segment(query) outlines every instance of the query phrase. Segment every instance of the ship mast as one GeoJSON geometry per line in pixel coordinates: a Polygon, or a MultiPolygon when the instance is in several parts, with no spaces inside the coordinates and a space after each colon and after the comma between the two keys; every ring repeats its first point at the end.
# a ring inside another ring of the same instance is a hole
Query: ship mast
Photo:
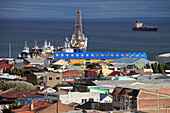
{"type": "Polygon", "coordinates": [[[79,44],[79,40],[82,40],[82,21],[81,16],[81,12],[82,11],[78,10],[76,12],[76,18],[75,31],[74,31],[76,36],[77,42],[77,44],[79,44]],[[78,38],[80,38],[81,36],[81,39],[78,38]]]}

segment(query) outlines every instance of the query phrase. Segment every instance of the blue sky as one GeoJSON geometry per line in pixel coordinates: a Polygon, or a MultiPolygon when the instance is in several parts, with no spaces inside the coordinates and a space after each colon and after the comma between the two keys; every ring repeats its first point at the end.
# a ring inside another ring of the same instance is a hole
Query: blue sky
{"type": "Polygon", "coordinates": [[[0,18],[74,18],[75,16],[75,12],[78,8],[79,9],[83,12],[82,13],[83,18],[131,18],[138,17],[136,18],[147,17],[170,17],[170,0],[0,0],[0,18]]]}

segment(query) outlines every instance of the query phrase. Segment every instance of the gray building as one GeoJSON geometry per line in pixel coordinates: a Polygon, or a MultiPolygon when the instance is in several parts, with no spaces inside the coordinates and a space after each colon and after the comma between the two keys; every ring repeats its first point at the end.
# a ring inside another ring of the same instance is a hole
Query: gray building
{"type": "Polygon", "coordinates": [[[170,67],[170,53],[165,53],[167,54],[163,54],[156,56],[156,61],[160,62],[160,63],[169,65],[170,67]]]}

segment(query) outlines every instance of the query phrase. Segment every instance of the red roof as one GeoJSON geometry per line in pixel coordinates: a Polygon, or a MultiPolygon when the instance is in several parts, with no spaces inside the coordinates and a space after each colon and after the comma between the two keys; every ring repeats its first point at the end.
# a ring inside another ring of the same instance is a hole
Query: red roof
{"type": "MultiPolygon", "coordinates": [[[[170,93],[170,89],[159,89],[159,92],[168,93],[170,93]]],[[[158,89],[149,89],[151,90],[158,91],[158,89]]]]}
{"type": "Polygon", "coordinates": [[[35,67],[35,65],[27,64],[29,65],[24,65],[21,67],[35,67]]]}
{"type": "Polygon", "coordinates": [[[154,73],[150,72],[144,72],[139,74],[143,75],[152,75],[154,73]]]}
{"type": "Polygon", "coordinates": [[[51,103],[40,100],[36,100],[38,101],[33,102],[33,110],[30,110],[30,106],[31,108],[30,104],[27,105],[19,109],[13,110],[12,111],[12,112],[17,113],[36,113],[40,111],[45,112],[49,111],[47,112],[51,113],[49,112],[53,113],[56,113],[67,112],[71,110],[75,110],[74,109],[73,107],[69,107],[68,105],[62,104],[60,100],[57,101],[57,103],[51,103]]]}
{"type": "Polygon", "coordinates": [[[27,97],[44,97],[42,95],[34,94],[33,93],[22,90],[14,89],[10,89],[8,90],[7,90],[1,93],[0,96],[0,97],[11,98],[22,98],[26,96],[27,97]]]}
{"type": "Polygon", "coordinates": [[[103,68],[95,68],[91,69],[86,69],[85,71],[95,72],[102,69],[103,68]]]}
{"type": "Polygon", "coordinates": [[[107,76],[117,76],[115,75],[122,73],[119,71],[114,71],[107,76]]]}
{"type": "Polygon", "coordinates": [[[49,106],[53,104],[53,103],[46,102],[41,100],[37,100],[37,101],[33,103],[33,107],[36,108],[30,111],[30,105],[27,105],[19,109],[13,110],[11,111],[16,113],[18,113],[16,112],[23,113],[34,113],[48,107],[49,106]]]}
{"type": "Polygon", "coordinates": [[[81,75],[80,77],[81,73],[75,70],[68,70],[70,71],[66,71],[62,73],[62,77],[65,78],[74,78],[81,77],[81,75]]]}

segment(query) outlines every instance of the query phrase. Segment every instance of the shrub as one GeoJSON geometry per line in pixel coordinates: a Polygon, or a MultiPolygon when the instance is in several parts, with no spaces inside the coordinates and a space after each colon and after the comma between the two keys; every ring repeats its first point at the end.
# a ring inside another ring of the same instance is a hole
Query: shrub
{"type": "Polygon", "coordinates": [[[15,81],[7,83],[10,89],[11,88],[15,88],[19,90],[23,90],[31,92],[36,91],[36,87],[32,85],[34,84],[32,84],[27,82],[21,81],[15,81]]]}

